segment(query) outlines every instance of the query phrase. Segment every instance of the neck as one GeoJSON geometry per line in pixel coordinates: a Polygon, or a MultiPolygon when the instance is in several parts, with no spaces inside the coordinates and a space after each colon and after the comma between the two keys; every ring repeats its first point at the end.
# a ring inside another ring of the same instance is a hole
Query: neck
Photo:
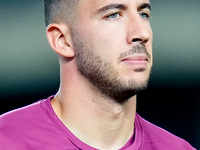
{"type": "Polygon", "coordinates": [[[85,143],[95,148],[100,149],[119,149],[123,147],[133,134],[136,109],[136,96],[132,97],[124,103],[120,104],[111,99],[105,97],[101,97],[100,95],[95,93],[91,91],[91,87],[89,87],[89,84],[86,84],[87,81],[82,80],[80,76],[76,76],[72,75],[74,76],[69,77],[70,80],[61,84],[60,89],[56,96],[51,102],[54,110],[57,115],[67,128],[78,138],[85,143]]]}

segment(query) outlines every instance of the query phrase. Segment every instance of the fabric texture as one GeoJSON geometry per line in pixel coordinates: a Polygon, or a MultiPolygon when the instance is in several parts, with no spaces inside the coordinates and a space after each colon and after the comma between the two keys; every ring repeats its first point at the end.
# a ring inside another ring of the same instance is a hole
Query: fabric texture
{"type": "MultiPolygon", "coordinates": [[[[93,148],[79,140],[77,137],[72,134],[60,120],[56,115],[51,105],[50,101],[53,96],[52,96],[47,99],[41,100],[28,106],[9,112],[0,116],[0,150],[82,150],[97,150],[93,148]]],[[[196,150],[191,145],[179,137],[175,136],[159,127],[156,126],[142,118],[136,113],[135,124],[135,129],[134,134],[124,147],[120,150],[196,150]]]]}

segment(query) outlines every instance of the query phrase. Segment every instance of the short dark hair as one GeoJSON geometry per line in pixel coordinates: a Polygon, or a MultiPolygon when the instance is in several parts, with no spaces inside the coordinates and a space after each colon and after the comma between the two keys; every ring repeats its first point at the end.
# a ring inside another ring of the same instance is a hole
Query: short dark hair
{"type": "Polygon", "coordinates": [[[44,0],[44,8],[45,20],[46,26],[47,26],[52,23],[56,23],[58,21],[63,21],[68,23],[72,21],[74,19],[75,11],[77,5],[79,1],[80,0],[44,0]]]}

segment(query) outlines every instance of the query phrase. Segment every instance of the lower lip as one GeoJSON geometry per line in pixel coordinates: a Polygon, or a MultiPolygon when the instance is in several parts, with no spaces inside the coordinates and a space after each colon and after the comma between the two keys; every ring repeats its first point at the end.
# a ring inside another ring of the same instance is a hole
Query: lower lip
{"type": "Polygon", "coordinates": [[[127,60],[123,60],[123,64],[124,62],[125,64],[137,67],[146,67],[148,62],[145,60],[133,60],[129,59],[131,60],[128,59],[127,60]]]}

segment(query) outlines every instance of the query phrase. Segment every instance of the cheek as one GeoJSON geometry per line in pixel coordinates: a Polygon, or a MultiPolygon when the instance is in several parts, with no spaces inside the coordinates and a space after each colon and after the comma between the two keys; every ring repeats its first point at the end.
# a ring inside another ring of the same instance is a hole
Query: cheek
{"type": "Polygon", "coordinates": [[[146,48],[151,57],[151,63],[152,65],[153,57],[153,52],[152,47],[153,41],[151,37],[148,42],[146,44],[146,48]]]}
{"type": "Polygon", "coordinates": [[[108,31],[110,32],[103,30],[104,31],[100,30],[99,31],[95,30],[97,31],[90,34],[90,46],[93,46],[90,48],[94,50],[98,53],[102,55],[103,54],[106,58],[106,56],[110,58],[111,60],[111,56],[117,55],[117,52],[119,55],[120,51],[120,48],[122,51],[123,41],[122,35],[121,35],[117,32],[113,30],[114,31],[108,31]]]}
{"type": "Polygon", "coordinates": [[[148,51],[150,54],[151,55],[152,55],[152,51],[153,39],[153,34],[151,28],[149,29],[150,35],[148,42],[146,43],[146,47],[148,51]]]}
{"type": "Polygon", "coordinates": [[[126,50],[129,50],[125,48],[126,42],[126,32],[125,32],[123,27],[120,28],[113,24],[111,25],[103,24],[95,23],[89,26],[84,26],[84,25],[79,28],[79,33],[83,42],[83,44],[87,46],[88,49],[92,51],[97,55],[103,58],[111,63],[115,63],[118,62],[118,58],[121,53],[126,50]]]}

